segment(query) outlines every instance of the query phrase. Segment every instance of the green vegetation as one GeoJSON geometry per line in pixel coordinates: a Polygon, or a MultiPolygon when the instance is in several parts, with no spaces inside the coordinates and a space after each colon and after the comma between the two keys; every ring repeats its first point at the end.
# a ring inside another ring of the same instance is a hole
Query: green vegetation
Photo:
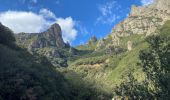
{"type": "MultiPolygon", "coordinates": [[[[112,39],[111,35],[104,39],[103,40],[106,44],[102,50],[94,50],[97,46],[98,42],[97,38],[93,37],[90,40],[86,45],[79,46],[75,49],[71,47],[72,48],[59,48],[51,47],[37,48],[32,51],[33,55],[26,51],[26,50],[19,47],[15,44],[15,39],[12,32],[7,28],[1,25],[0,26],[0,81],[0,100],[46,100],[57,100],[55,99],[64,100],[107,100],[113,97],[118,98],[127,98],[131,100],[160,99],[169,100],[170,90],[170,67],[169,69],[170,63],[170,21],[168,21],[158,30],[160,34],[147,37],[143,34],[144,35],[131,35],[127,37],[120,37],[120,47],[118,48],[124,49],[119,53],[106,53],[107,46],[111,44],[112,39]],[[128,41],[130,41],[133,43],[132,50],[128,51],[127,46],[128,41]],[[52,65],[56,65],[55,67],[52,65]]],[[[29,42],[36,37],[28,35],[28,42],[29,42]]],[[[23,43],[23,47],[30,43],[23,43]]],[[[24,37],[21,38],[25,39],[24,37]]]]}
{"type": "Polygon", "coordinates": [[[1,22],[0,24],[0,38],[1,36],[0,43],[2,43],[8,45],[12,44],[15,40],[14,35],[11,30],[8,30],[10,29],[4,26],[2,26],[1,22]]]}
{"type": "Polygon", "coordinates": [[[125,49],[127,49],[127,45],[128,41],[132,41],[133,42],[133,46],[136,47],[136,46],[141,44],[145,39],[145,36],[143,34],[139,35],[137,34],[132,35],[127,37],[122,37],[120,40],[120,46],[124,48],[125,49]]]}
{"type": "MultiPolygon", "coordinates": [[[[7,38],[11,39],[12,40],[4,41],[0,42],[0,75],[0,100],[97,100],[104,97],[100,97],[101,94],[105,96],[106,100],[110,98],[110,96],[105,93],[101,91],[97,91],[97,90],[91,87],[91,83],[84,80],[76,73],[73,71],[57,70],[56,69],[47,59],[47,58],[42,55],[38,53],[34,53],[34,55],[32,55],[25,49],[23,49],[19,47],[15,44],[15,39],[12,34],[13,34],[10,30],[3,26],[1,26],[0,29],[4,31],[0,31],[1,37],[0,35],[0,40],[7,40],[7,38]]],[[[62,55],[66,55],[68,54],[64,54],[62,55]]],[[[43,49],[42,52],[44,52],[43,49]]]]}
{"type": "Polygon", "coordinates": [[[69,93],[68,86],[64,78],[60,73],[56,71],[52,65],[48,62],[46,58],[36,55],[34,56],[30,54],[25,50],[20,48],[15,45],[14,40],[14,38],[10,30],[6,28],[2,26],[1,25],[0,30],[4,30],[0,32],[1,36],[0,35],[0,40],[9,40],[7,41],[0,42],[0,71],[0,99],[3,100],[52,100],[61,99],[59,100],[65,99],[63,100],[69,99],[70,94],[69,93]],[[5,44],[12,44],[16,46],[7,45],[5,44]],[[9,35],[7,37],[6,33],[7,34],[9,35]],[[12,39],[10,40],[7,39],[12,39]]]}
{"type": "MultiPolygon", "coordinates": [[[[120,40],[120,46],[125,49],[127,49],[127,43],[128,41],[132,41],[133,45],[133,49],[130,51],[126,51],[122,52],[119,54],[108,54],[110,55],[105,54],[105,51],[89,51],[83,55],[82,51],[82,56],[77,55],[76,59],[73,58],[75,57],[70,58],[75,60],[71,60],[70,60],[68,69],[74,71],[79,74],[82,78],[82,79],[87,81],[87,80],[93,83],[92,87],[100,91],[104,91],[105,93],[114,95],[114,91],[118,84],[118,88],[120,86],[125,86],[126,84],[130,84],[128,86],[132,86],[131,82],[127,83],[125,79],[124,78],[129,75],[125,73],[131,72],[130,70],[135,70],[131,73],[131,77],[135,78],[133,79],[135,85],[133,89],[136,90],[133,93],[140,94],[138,100],[142,95],[143,99],[150,98],[148,97],[153,98],[153,95],[150,95],[151,91],[147,90],[147,86],[144,86],[146,78],[146,74],[145,72],[139,63],[141,59],[139,57],[140,53],[141,55],[141,50],[147,49],[150,46],[147,40],[145,35],[132,35],[127,37],[122,37],[120,40]],[[141,88],[143,90],[141,90],[137,88],[141,88]],[[136,91],[138,91],[139,92],[135,92],[136,91]]],[[[160,28],[159,32],[161,36],[169,36],[170,22],[168,21],[167,23],[160,28]]],[[[105,39],[105,41],[109,41],[109,37],[105,39]]],[[[127,90],[127,94],[130,91],[132,90],[127,90]]],[[[83,50],[83,48],[79,49],[83,50]]],[[[80,81],[82,80],[78,80],[76,81],[80,81]]],[[[130,88],[132,88],[131,87],[127,87],[130,88]]],[[[135,98],[130,98],[133,99],[135,98]]]]}
{"type": "Polygon", "coordinates": [[[146,99],[150,99],[155,100],[155,99],[162,100],[169,100],[170,98],[170,91],[169,93],[170,87],[169,88],[170,82],[170,58],[170,50],[169,52],[170,47],[170,43],[169,41],[170,37],[169,35],[165,37],[163,36],[156,35],[149,37],[145,40],[148,42],[150,48],[140,51],[139,57],[140,59],[140,65],[142,69],[146,76],[143,82],[140,82],[134,78],[132,74],[126,75],[128,76],[128,80],[120,84],[115,90],[115,92],[116,96],[120,96],[124,98],[126,98],[125,97],[133,100],[136,99],[142,99],[142,100],[146,99]]]}

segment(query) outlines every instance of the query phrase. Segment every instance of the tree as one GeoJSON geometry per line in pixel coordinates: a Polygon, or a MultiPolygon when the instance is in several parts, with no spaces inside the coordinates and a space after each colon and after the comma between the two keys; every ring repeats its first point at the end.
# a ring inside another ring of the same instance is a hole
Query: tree
{"type": "Polygon", "coordinates": [[[0,43],[4,44],[8,44],[8,45],[14,42],[15,40],[15,38],[13,32],[8,28],[4,26],[0,23],[0,43]]]}
{"type": "Polygon", "coordinates": [[[130,72],[128,75],[126,76],[128,76],[127,80],[118,86],[115,90],[115,94],[122,97],[127,97],[131,100],[155,100],[153,99],[160,100],[169,100],[170,98],[170,41],[170,37],[157,35],[153,35],[155,36],[151,36],[146,39],[149,45],[149,48],[145,50],[140,51],[140,55],[139,56],[140,60],[140,64],[143,70],[143,71],[146,75],[147,76],[145,81],[139,83],[133,76],[130,72]]]}
{"type": "Polygon", "coordinates": [[[126,74],[127,78],[123,80],[126,80],[123,82],[118,86],[114,89],[114,92],[115,96],[118,96],[125,99],[126,98],[130,100],[149,100],[147,99],[152,100],[153,98],[153,97],[149,92],[147,88],[144,84],[147,84],[144,82],[138,82],[134,77],[131,72],[130,72],[126,74]]]}
{"type": "Polygon", "coordinates": [[[147,82],[152,84],[154,87],[154,94],[157,99],[163,99],[165,100],[170,99],[170,43],[169,41],[170,37],[166,37],[158,35],[155,35],[147,38],[147,42],[150,44],[149,49],[141,51],[139,57],[141,61],[141,65],[144,72],[146,73],[147,77],[147,82]]]}

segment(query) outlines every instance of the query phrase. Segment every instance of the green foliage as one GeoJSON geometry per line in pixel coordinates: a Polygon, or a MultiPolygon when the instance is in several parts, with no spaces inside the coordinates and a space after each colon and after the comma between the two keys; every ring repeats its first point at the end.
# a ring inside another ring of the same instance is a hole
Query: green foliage
{"type": "Polygon", "coordinates": [[[169,36],[165,37],[157,35],[155,36],[149,37],[147,40],[150,45],[150,48],[147,50],[145,50],[141,51],[140,56],[141,61],[141,65],[143,69],[147,76],[147,80],[148,82],[152,82],[154,86],[154,90],[155,98],[159,99],[163,99],[165,100],[170,99],[169,94],[170,96],[170,75],[169,77],[170,73],[170,44],[169,40],[170,38],[169,36]]]}
{"type": "MultiPolygon", "coordinates": [[[[149,92],[147,88],[144,84],[147,84],[144,82],[138,82],[134,77],[132,74],[132,73],[129,72],[126,76],[127,76],[127,79],[114,89],[114,93],[115,97],[118,96],[124,98],[126,98],[130,100],[151,100],[155,99],[153,97],[149,92]]],[[[123,78],[125,77],[124,75],[123,78]]]]}
{"type": "Polygon", "coordinates": [[[92,57],[78,60],[75,62],[74,63],[75,66],[84,65],[91,65],[104,63],[107,57],[107,56],[104,57],[102,56],[98,57],[92,57]]]}
{"type": "Polygon", "coordinates": [[[0,71],[0,81],[1,79],[0,88],[0,95],[3,99],[4,100],[15,100],[21,100],[19,99],[28,100],[26,99],[32,100],[36,100],[38,99],[43,100],[47,100],[47,98],[51,100],[62,99],[68,99],[67,95],[69,95],[68,91],[67,86],[64,80],[63,76],[57,72],[56,71],[45,59],[42,59],[39,63],[38,61],[37,63],[35,58],[25,51],[21,50],[12,50],[6,46],[0,45],[1,50],[0,51],[0,66],[1,64],[0,71]],[[48,65],[50,67],[48,67],[44,65],[48,65]]]}
{"type": "Polygon", "coordinates": [[[143,71],[146,75],[146,79],[144,81],[140,82],[135,79],[131,73],[126,76],[128,76],[127,80],[119,85],[115,90],[115,95],[117,96],[126,97],[130,99],[131,100],[137,100],[141,99],[143,100],[147,99],[151,100],[155,99],[162,100],[168,100],[170,99],[169,95],[170,95],[170,54],[170,44],[169,40],[170,38],[169,36],[165,37],[158,35],[154,35],[149,37],[145,40],[148,42],[149,46],[149,48],[145,50],[140,51],[139,57],[141,61],[140,66],[142,67],[143,71]]]}
{"type": "Polygon", "coordinates": [[[160,34],[165,36],[170,35],[170,20],[166,22],[160,29],[160,34]]]}
{"type": "Polygon", "coordinates": [[[84,80],[81,74],[79,74],[73,70],[66,70],[66,69],[63,71],[61,72],[66,76],[64,77],[68,80],[70,89],[71,89],[71,93],[74,97],[70,99],[75,100],[101,100],[99,96],[102,95],[103,95],[103,96],[106,100],[110,98],[110,96],[101,90],[97,90],[91,86],[94,84],[90,81],[84,80]]]}
{"type": "Polygon", "coordinates": [[[120,40],[120,46],[124,48],[125,49],[127,49],[127,45],[128,41],[132,41],[133,43],[133,47],[140,45],[145,39],[144,35],[133,34],[133,35],[126,37],[122,37],[120,40]]]}
{"type": "MultiPolygon", "coordinates": [[[[0,99],[3,100],[57,100],[55,99],[64,100],[69,100],[70,96],[68,85],[66,81],[62,75],[58,72],[55,69],[48,61],[45,57],[41,57],[38,55],[32,55],[25,50],[20,48],[16,46],[14,47],[10,45],[8,45],[9,42],[13,44],[14,46],[14,39],[9,37],[8,36],[12,36],[12,32],[8,31],[9,32],[7,36],[1,36],[0,35],[0,39],[4,40],[0,43],[0,94],[0,99]],[[5,41],[8,40],[9,38],[9,41],[5,41]]],[[[0,27],[0,30],[2,29],[5,27],[0,27]]],[[[2,34],[3,30],[0,34],[2,34]]]]}
{"type": "Polygon", "coordinates": [[[15,38],[11,30],[8,28],[4,26],[0,23],[0,43],[6,44],[7,45],[12,44],[15,40],[15,38]]]}

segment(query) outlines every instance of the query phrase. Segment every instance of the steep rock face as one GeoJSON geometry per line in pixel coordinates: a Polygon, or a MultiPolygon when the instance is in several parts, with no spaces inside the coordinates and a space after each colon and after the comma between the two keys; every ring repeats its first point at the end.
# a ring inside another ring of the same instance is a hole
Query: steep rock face
{"type": "Polygon", "coordinates": [[[161,26],[168,20],[170,19],[170,0],[156,0],[154,4],[147,6],[142,7],[132,6],[131,12],[128,17],[128,18],[123,21],[113,28],[112,34],[117,34],[118,37],[122,37],[131,35],[132,34],[144,34],[149,35],[157,32],[155,31],[161,26]]]}
{"type": "Polygon", "coordinates": [[[62,37],[61,30],[60,26],[57,24],[53,24],[48,30],[42,33],[38,34],[37,38],[34,42],[33,40],[32,42],[29,46],[32,48],[42,48],[51,46],[58,47],[62,48],[65,47],[66,44],[64,42],[62,37]]]}
{"type": "MultiPolygon", "coordinates": [[[[142,34],[146,36],[153,34],[158,34],[158,32],[157,30],[168,20],[170,20],[170,0],[154,0],[156,1],[152,4],[147,6],[140,6],[138,7],[134,5],[132,6],[131,11],[127,18],[115,26],[112,30],[111,35],[110,33],[111,39],[112,40],[103,47],[101,48],[107,48],[109,44],[110,45],[113,47],[118,46],[121,44],[120,41],[122,37],[126,37],[135,34],[142,34]]],[[[99,41],[96,49],[97,49],[101,47],[101,43],[99,41]]],[[[107,40],[110,40],[110,37],[107,37],[107,40]]]]}
{"type": "Polygon", "coordinates": [[[161,10],[167,10],[169,13],[170,9],[169,10],[170,6],[170,0],[155,0],[155,3],[152,5],[150,6],[161,10]]]}
{"type": "Polygon", "coordinates": [[[69,48],[71,48],[69,44],[64,43],[62,36],[62,34],[60,26],[57,24],[53,24],[47,31],[40,33],[24,33],[16,34],[16,36],[17,44],[23,47],[28,49],[29,52],[33,54],[38,54],[47,57],[47,58],[54,66],[61,67],[59,66],[66,67],[67,65],[67,55],[70,55],[69,48]]]}

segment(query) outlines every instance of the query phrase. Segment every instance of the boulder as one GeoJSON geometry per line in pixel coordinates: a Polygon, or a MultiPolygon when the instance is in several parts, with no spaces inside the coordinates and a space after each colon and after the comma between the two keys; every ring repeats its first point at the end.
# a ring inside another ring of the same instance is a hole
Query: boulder
{"type": "Polygon", "coordinates": [[[133,46],[133,42],[132,41],[128,41],[127,44],[127,48],[130,52],[132,50],[133,46]]]}

